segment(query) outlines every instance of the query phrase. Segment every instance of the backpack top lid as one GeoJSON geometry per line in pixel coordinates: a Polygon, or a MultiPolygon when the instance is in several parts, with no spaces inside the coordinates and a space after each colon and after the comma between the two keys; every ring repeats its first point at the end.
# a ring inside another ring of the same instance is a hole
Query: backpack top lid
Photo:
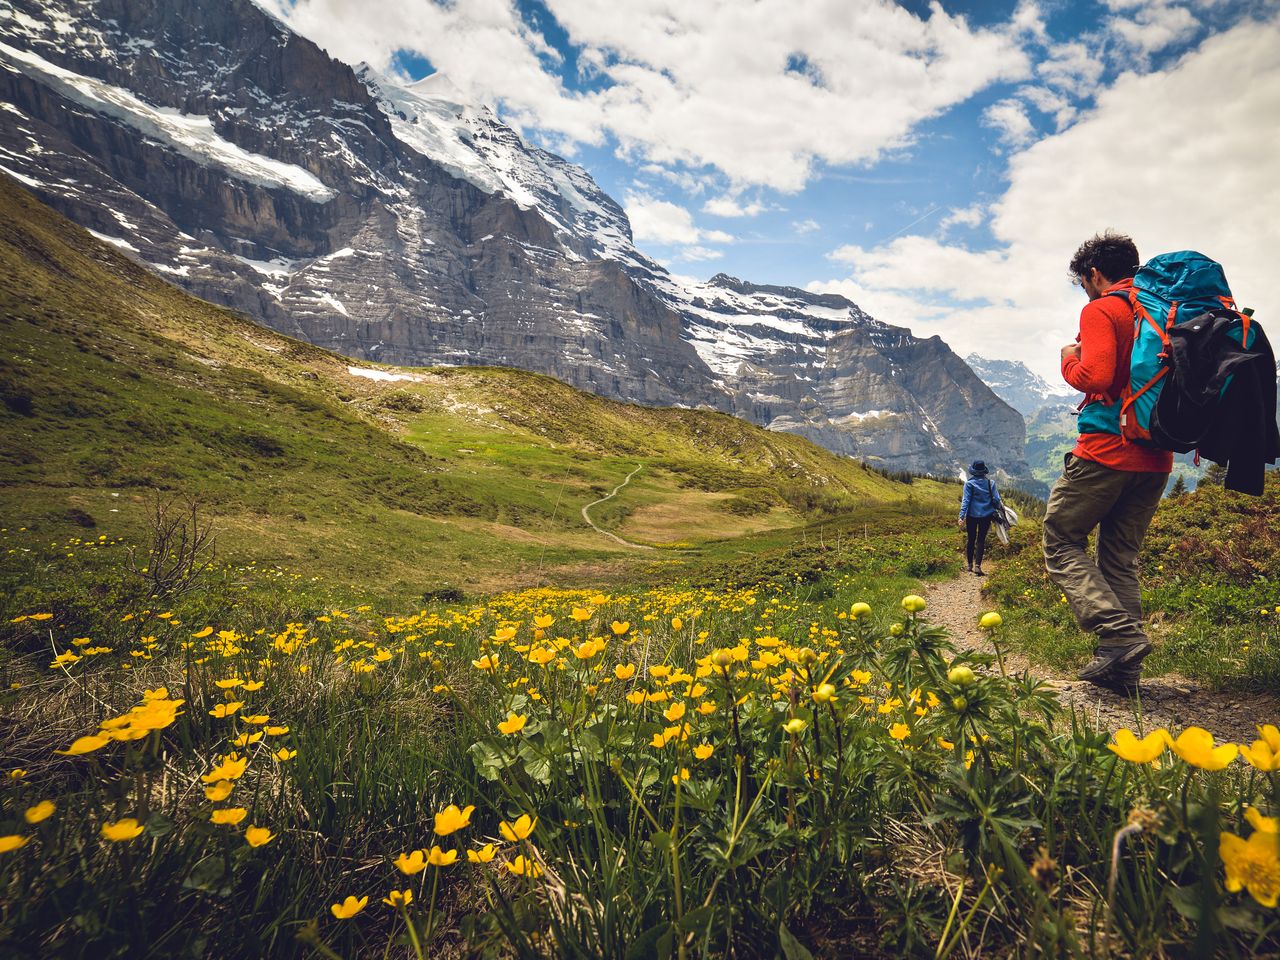
{"type": "Polygon", "coordinates": [[[1231,296],[1223,268],[1219,263],[1195,251],[1179,251],[1155,256],[1140,268],[1133,280],[1135,288],[1155,295],[1168,302],[1181,302],[1231,296]]]}

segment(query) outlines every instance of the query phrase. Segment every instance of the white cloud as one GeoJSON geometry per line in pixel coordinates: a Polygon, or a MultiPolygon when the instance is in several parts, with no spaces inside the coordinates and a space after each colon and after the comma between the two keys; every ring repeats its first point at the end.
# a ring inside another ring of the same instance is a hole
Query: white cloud
{"type": "Polygon", "coordinates": [[[695,225],[692,215],[686,208],[671,202],[633,193],[626,196],[625,211],[631,223],[634,238],[638,243],[651,242],[666,245],[693,246],[702,243],[730,243],[734,240],[733,236],[722,231],[702,229],[695,225]]]}
{"type": "Polygon", "coordinates": [[[678,261],[694,262],[715,260],[723,257],[723,251],[701,246],[684,247],[674,259],[678,261]]]}
{"type": "Polygon", "coordinates": [[[725,217],[754,217],[767,209],[767,205],[757,200],[742,204],[733,196],[726,195],[708,200],[702,208],[703,212],[716,216],[725,217]]]}
{"type": "Polygon", "coordinates": [[[1199,27],[1199,23],[1189,10],[1164,0],[1153,0],[1146,2],[1127,3],[1121,15],[1111,18],[1105,26],[1106,32],[1123,40],[1136,56],[1144,58],[1177,43],[1190,39],[1199,27]]]}
{"type": "Polygon", "coordinates": [[[985,109],[982,116],[983,124],[996,130],[1001,143],[1007,146],[1019,147],[1028,143],[1035,138],[1035,129],[1028,116],[1024,105],[1018,100],[1010,98],[996,102],[985,109]]]}
{"type": "Polygon", "coordinates": [[[821,229],[821,225],[815,220],[810,218],[800,221],[793,221],[792,226],[795,232],[800,235],[803,235],[817,231],[821,229]]]}
{"type": "Polygon", "coordinates": [[[888,0],[814,0],[798,4],[790,0],[706,0],[676,5],[667,0],[545,0],[579,54],[580,71],[603,82],[584,93],[566,89],[558,76],[559,54],[515,11],[514,0],[456,0],[446,3],[394,0],[262,0],[293,27],[347,62],[366,60],[385,70],[398,49],[421,53],[470,96],[500,104],[507,119],[565,142],[599,145],[612,135],[625,157],[669,167],[716,168],[733,183],[766,185],[787,192],[802,188],[817,164],[865,164],[909,143],[914,127],[996,82],[1028,78],[1031,68],[1021,44],[1040,24],[1035,6],[1024,2],[1010,22],[994,28],[976,28],[934,3],[925,19],[888,0]]]}
{"type": "Polygon", "coordinates": [[[850,267],[850,279],[812,284],[811,289],[859,291],[863,307],[888,322],[917,323],[917,334],[940,334],[959,352],[1022,359],[1044,376],[1057,377],[1058,347],[1074,337],[1084,296],[1069,283],[1065,269],[1077,244],[1109,226],[1132,235],[1145,258],[1167,250],[1196,249],[1222,262],[1238,300],[1245,305],[1280,304],[1280,279],[1273,266],[1280,244],[1280,178],[1275,177],[1273,152],[1263,147],[1273,128],[1260,119],[1280,117],[1280,19],[1245,23],[1210,39],[1166,70],[1143,75],[1125,74],[1097,97],[1096,106],[1065,131],[1048,137],[1010,156],[1008,190],[991,208],[991,229],[1000,246],[985,252],[920,236],[904,236],[871,250],[850,243],[830,255],[850,267]],[[1144,142],[1161,145],[1154,151],[1132,149],[1136,131],[1144,142]],[[952,310],[938,310],[940,300],[960,304],[952,310]]]}
{"type": "Polygon", "coordinates": [[[1051,46],[1047,58],[1035,66],[1036,73],[1049,85],[1078,97],[1090,96],[1097,88],[1105,68],[1101,60],[1094,55],[1086,43],[1079,40],[1051,46]]]}
{"type": "Polygon", "coordinates": [[[987,216],[986,204],[976,203],[967,207],[953,209],[940,223],[940,228],[944,231],[952,226],[957,225],[972,227],[978,227],[984,222],[987,216]]]}

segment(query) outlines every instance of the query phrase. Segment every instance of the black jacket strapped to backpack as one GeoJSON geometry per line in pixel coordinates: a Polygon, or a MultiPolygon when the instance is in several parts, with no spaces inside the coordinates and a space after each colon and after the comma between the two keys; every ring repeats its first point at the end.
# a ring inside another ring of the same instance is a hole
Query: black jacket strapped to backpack
{"type": "Polygon", "coordinates": [[[1198,449],[1199,455],[1227,467],[1224,488],[1257,496],[1263,492],[1264,465],[1280,459],[1280,433],[1276,421],[1276,362],[1268,340],[1259,324],[1246,325],[1256,331],[1251,345],[1243,346],[1238,313],[1228,310],[1207,312],[1167,329],[1169,374],[1151,415],[1150,432],[1154,444],[1179,453],[1198,449]],[[1230,377],[1229,389],[1222,391],[1230,377]]]}

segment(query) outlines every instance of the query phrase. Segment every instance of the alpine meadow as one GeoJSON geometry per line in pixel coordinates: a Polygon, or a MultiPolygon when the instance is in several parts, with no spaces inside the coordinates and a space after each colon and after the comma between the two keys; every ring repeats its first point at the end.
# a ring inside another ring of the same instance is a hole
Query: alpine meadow
{"type": "Polygon", "coordinates": [[[709,2],[706,8],[563,0],[0,0],[0,956],[19,958],[188,958],[748,960],[1280,957],[1280,484],[1270,262],[1253,249],[1280,240],[1274,171],[1229,143],[1245,110],[1260,131],[1280,123],[1280,15],[1273,4],[1147,0],[981,4],[709,2]],[[1222,202],[1221,222],[1264,221],[1249,244],[1209,223],[1201,202],[1222,202]],[[1129,167],[1134,102],[1156,149],[1129,167]],[[1163,137],[1168,106],[1199,140],[1163,137]]]}

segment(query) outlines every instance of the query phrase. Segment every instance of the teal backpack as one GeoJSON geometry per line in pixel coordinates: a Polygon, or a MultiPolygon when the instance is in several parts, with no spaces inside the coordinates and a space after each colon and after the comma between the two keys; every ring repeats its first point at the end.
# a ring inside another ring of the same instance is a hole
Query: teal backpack
{"type": "Polygon", "coordinates": [[[1247,348],[1255,337],[1248,317],[1237,311],[1221,265],[1194,250],[1156,255],[1136,272],[1130,292],[1114,291],[1105,295],[1128,301],[1134,317],[1134,336],[1128,381],[1120,397],[1089,401],[1079,414],[1080,433],[1111,433],[1145,446],[1160,446],[1151,438],[1151,416],[1170,369],[1168,330],[1174,325],[1206,313],[1226,311],[1235,315],[1240,338],[1247,348]]]}

